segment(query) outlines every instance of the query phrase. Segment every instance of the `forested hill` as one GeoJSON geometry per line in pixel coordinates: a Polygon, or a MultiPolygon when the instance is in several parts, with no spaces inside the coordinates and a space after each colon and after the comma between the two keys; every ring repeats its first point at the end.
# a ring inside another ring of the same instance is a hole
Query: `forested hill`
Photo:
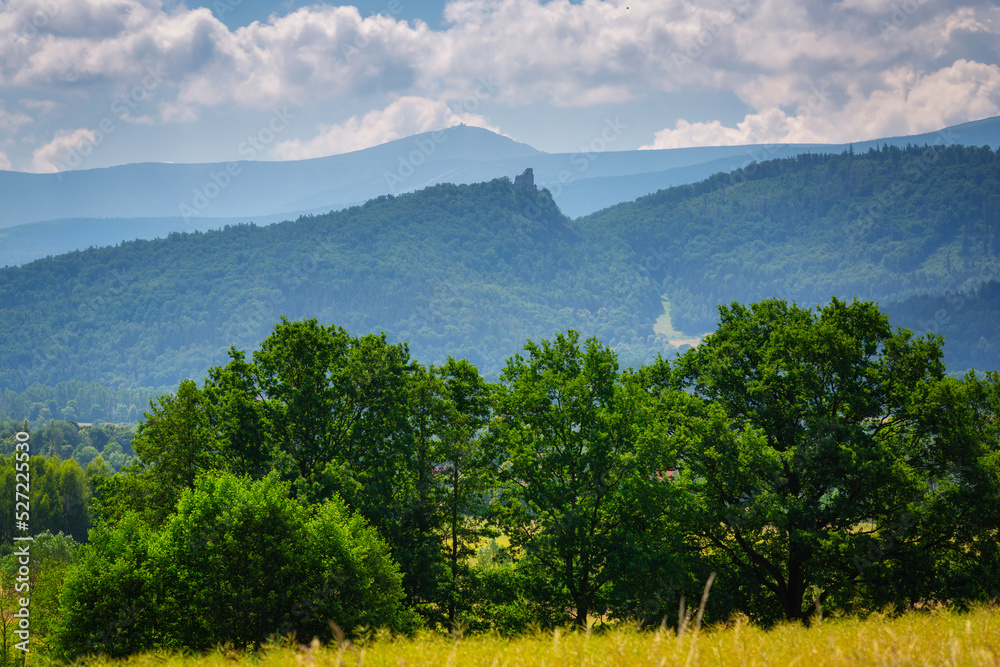
{"type": "Polygon", "coordinates": [[[899,303],[886,304],[881,307],[895,323],[906,326],[918,335],[932,331],[945,337],[946,361],[951,372],[960,372],[973,368],[981,371],[1000,369],[1000,280],[999,269],[991,281],[974,290],[963,292],[950,291],[935,297],[926,296],[914,297],[899,303]]]}
{"type": "Polygon", "coordinates": [[[603,233],[608,239],[625,240],[640,258],[645,257],[671,303],[673,325],[685,331],[708,331],[716,325],[716,304],[778,296],[808,304],[823,303],[833,295],[891,302],[918,294],[971,289],[998,273],[997,257],[1000,222],[1000,158],[989,148],[952,147],[890,148],[858,154],[807,155],[757,164],[730,174],[721,174],[694,185],[677,187],[607,209],[576,221],[582,233],[603,233]]]}
{"type": "MultiPolygon", "coordinates": [[[[438,185],[412,194],[374,199],[363,206],[264,227],[247,225],[71,253],[0,271],[0,389],[22,390],[35,381],[50,386],[65,380],[99,382],[115,388],[176,386],[183,377],[200,378],[209,366],[223,363],[230,344],[249,351],[268,335],[280,318],[314,317],[357,334],[384,330],[391,341],[409,343],[412,356],[426,364],[465,356],[490,377],[529,339],[547,338],[571,328],[604,341],[626,365],[670,351],[666,331],[700,334],[716,327],[716,304],[781,297],[806,305],[827,303],[831,296],[876,300],[883,306],[923,294],[935,298],[970,290],[998,276],[997,235],[1000,230],[1000,158],[990,149],[952,146],[805,156],[759,164],[694,185],[674,188],[570,222],[541,190],[513,187],[508,178],[472,185],[438,185]],[[669,303],[669,320],[654,324],[663,311],[661,297],[669,303]]],[[[991,316],[971,318],[961,335],[949,335],[945,348],[950,372],[974,359],[979,370],[1000,368],[997,350],[986,345],[975,355],[957,348],[991,340],[996,326],[991,316]]],[[[906,306],[893,323],[920,328],[922,307],[906,306]]],[[[986,299],[983,313],[996,312],[986,299]]]]}
{"type": "Polygon", "coordinates": [[[115,386],[175,386],[184,377],[201,377],[207,367],[223,362],[229,344],[249,350],[267,336],[280,317],[316,317],[356,333],[385,330],[393,340],[409,342],[412,355],[428,363],[449,355],[468,358],[489,373],[530,337],[549,337],[572,326],[607,341],[645,345],[661,306],[656,290],[631,279],[632,260],[622,244],[595,244],[577,234],[555,207],[536,204],[547,200],[532,188],[514,188],[508,178],[475,185],[440,185],[409,195],[379,198],[359,207],[263,227],[247,225],[71,253],[0,271],[0,386],[18,390],[35,381],[48,385],[67,379],[97,381],[115,386]]]}

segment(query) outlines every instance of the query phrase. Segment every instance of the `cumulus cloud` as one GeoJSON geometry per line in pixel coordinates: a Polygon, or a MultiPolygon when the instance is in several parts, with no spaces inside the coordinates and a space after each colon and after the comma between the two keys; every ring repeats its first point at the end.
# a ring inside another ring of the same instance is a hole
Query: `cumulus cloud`
{"type": "MultiPolygon", "coordinates": [[[[508,106],[543,105],[566,107],[644,102],[655,93],[689,91],[730,91],[753,112],[731,126],[709,117],[666,122],[647,147],[782,141],[847,141],[888,133],[917,132],[997,113],[996,78],[1000,55],[1000,6],[941,0],[845,0],[822,2],[774,0],[582,0],[454,0],[446,5],[443,29],[386,15],[364,17],[353,7],[315,4],[231,31],[205,8],[164,7],[159,0],[6,0],[0,14],[0,89],[71,90],[110,97],[141,83],[150,70],[167,72],[155,106],[128,120],[143,123],[197,122],[208,109],[258,109],[330,102],[343,97],[368,100],[379,109],[321,129],[313,139],[281,142],[271,152],[283,158],[347,151],[456,121],[444,110],[468,98],[481,76],[502,82],[494,101],[508,106]],[[824,100],[821,111],[814,110],[817,91],[824,100]]],[[[35,151],[46,169],[51,143],[35,151]]],[[[458,114],[466,123],[486,125],[484,118],[458,114]]],[[[93,121],[67,119],[69,129],[93,121]]]]}
{"type": "Polygon", "coordinates": [[[52,140],[34,151],[32,161],[32,171],[39,173],[52,173],[64,170],[68,167],[72,168],[78,165],[68,165],[70,155],[82,156],[84,152],[89,152],[87,147],[93,148],[97,137],[94,131],[83,128],[70,131],[59,131],[52,140]]]}
{"type": "Polygon", "coordinates": [[[849,87],[850,97],[842,104],[834,104],[824,91],[814,89],[812,94],[794,115],[774,106],[747,115],[732,128],[717,121],[701,122],[678,121],[675,126],[656,132],[653,142],[640,148],[655,149],[711,145],[737,145],[759,143],[838,143],[929,132],[966,121],[1000,114],[1000,67],[962,60],[927,75],[905,68],[888,71],[882,74],[882,85],[870,90],[849,87]]]}
{"type": "Polygon", "coordinates": [[[914,11],[893,17],[897,4],[868,0],[833,3],[790,3],[785,0],[654,0],[638,3],[627,0],[589,0],[577,5],[564,0],[458,0],[447,4],[443,31],[380,14],[363,19],[355,7],[314,5],[230,31],[205,8],[164,10],[157,0],[10,0],[0,11],[0,30],[13,33],[0,47],[0,81],[21,85],[89,85],[110,81],[129,86],[152,65],[164,68],[177,88],[177,104],[206,107],[232,103],[262,108],[348,95],[416,95],[448,101],[457,98],[472,80],[485,75],[505,81],[504,101],[521,104],[540,102],[566,107],[638,100],[651,91],[678,90],[688,85],[735,90],[757,79],[798,73],[812,79],[830,72],[876,72],[907,59],[955,61],[963,56],[963,37],[971,33],[997,34],[997,8],[949,8],[946,3],[913,1],[914,11]],[[883,38],[887,21],[900,38],[883,38]]]}
{"type": "Polygon", "coordinates": [[[483,116],[461,110],[454,110],[442,102],[416,97],[403,97],[393,102],[384,109],[370,111],[361,117],[355,116],[343,123],[321,127],[318,135],[308,141],[290,140],[277,143],[271,152],[272,156],[281,159],[302,159],[355,151],[422,132],[441,129],[463,123],[477,126],[499,132],[498,128],[491,126],[483,116]]]}

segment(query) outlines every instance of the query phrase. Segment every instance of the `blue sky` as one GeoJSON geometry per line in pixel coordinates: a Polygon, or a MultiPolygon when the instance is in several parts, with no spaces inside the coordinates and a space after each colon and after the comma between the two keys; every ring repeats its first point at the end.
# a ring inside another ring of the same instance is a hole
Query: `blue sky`
{"type": "Polygon", "coordinates": [[[921,132],[1000,114],[1000,7],[994,1],[882,0],[797,1],[779,0],[455,0],[447,3],[392,0],[339,5],[290,0],[210,0],[198,5],[159,0],[6,0],[0,7],[0,169],[45,172],[151,161],[202,162],[241,159],[300,159],[351,151],[421,132],[463,123],[485,127],[549,152],[574,152],[590,144],[610,120],[625,128],[609,150],[774,142],[842,142],[921,132]],[[246,149],[248,136],[259,138],[251,156],[246,149]]]}

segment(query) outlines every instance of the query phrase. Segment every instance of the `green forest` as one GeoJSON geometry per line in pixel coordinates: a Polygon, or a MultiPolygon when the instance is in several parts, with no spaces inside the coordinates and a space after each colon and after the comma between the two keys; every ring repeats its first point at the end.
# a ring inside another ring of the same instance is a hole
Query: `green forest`
{"type": "MultiPolygon", "coordinates": [[[[199,382],[187,378],[153,403],[130,443],[137,458],[114,476],[45,451],[45,437],[21,423],[4,460],[4,492],[13,503],[14,474],[30,465],[32,518],[32,649],[67,661],[96,652],[112,657],[156,649],[258,648],[281,636],[328,641],[384,629],[403,635],[426,627],[446,632],[516,634],[531,628],[636,623],[644,627],[687,623],[682,600],[692,603],[712,584],[704,622],[722,621],[739,613],[764,626],[787,620],[808,624],[820,616],[910,609],[941,600],[962,608],[1000,595],[1000,426],[1000,375],[948,375],[939,336],[898,327],[873,302],[833,300],[811,309],[772,299],[720,307],[714,333],[682,355],[626,368],[611,345],[573,330],[522,343],[491,382],[466,358],[423,366],[404,343],[306,319],[282,319],[252,352],[235,348],[199,382]]],[[[13,625],[4,624],[4,664],[13,663],[13,625]]],[[[14,553],[0,561],[0,573],[12,582],[17,565],[14,553]]],[[[11,586],[4,585],[1,618],[16,608],[11,586]]]]}
{"type": "Polygon", "coordinates": [[[355,335],[384,332],[392,342],[406,341],[414,357],[427,365],[465,357],[493,381],[524,340],[548,338],[571,328],[604,341],[626,365],[638,365],[674,351],[669,337],[653,330],[658,317],[668,315],[674,329],[689,338],[712,330],[717,305],[779,297],[806,307],[856,297],[877,302],[902,325],[925,332],[928,321],[946,335],[945,352],[952,374],[997,368],[997,235],[1000,223],[1000,158],[986,147],[899,147],[836,155],[808,155],[760,163],[689,186],[675,187],[574,220],[562,216],[545,189],[514,188],[508,178],[472,185],[440,185],[402,196],[385,196],[353,208],[262,227],[247,225],[75,252],[0,271],[0,386],[8,419],[37,419],[40,412],[71,421],[133,423],[145,412],[147,398],[226,361],[229,345],[253,350],[280,316],[336,323],[355,335]],[[68,382],[83,383],[74,396],[37,396],[68,382]]]}
{"type": "Polygon", "coordinates": [[[997,258],[1000,229],[1000,160],[990,148],[952,147],[888,148],[859,155],[807,155],[756,164],[729,174],[720,174],[698,184],[668,189],[630,203],[620,204],[577,221],[580,229],[624,239],[638,256],[658,254],[666,258],[653,273],[663,277],[663,286],[677,310],[670,315],[684,331],[708,330],[715,318],[714,305],[772,295],[814,304],[842,294],[885,302],[902,300],[913,295],[969,290],[1000,276],[997,258]]]}

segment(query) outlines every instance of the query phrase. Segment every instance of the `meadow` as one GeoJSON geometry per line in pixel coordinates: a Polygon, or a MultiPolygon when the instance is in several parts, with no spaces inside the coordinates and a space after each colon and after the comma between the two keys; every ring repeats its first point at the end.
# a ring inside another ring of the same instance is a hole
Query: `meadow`
{"type": "Polygon", "coordinates": [[[787,623],[766,630],[749,623],[742,616],[718,627],[695,628],[681,634],[670,628],[644,632],[629,626],[590,630],[538,632],[508,639],[493,635],[455,637],[427,632],[410,638],[394,638],[385,633],[363,633],[359,640],[324,646],[317,641],[308,646],[286,641],[255,654],[220,649],[200,655],[152,653],[139,654],[120,662],[97,658],[82,662],[89,667],[230,667],[235,664],[259,667],[367,666],[371,667],[462,666],[552,666],[795,665],[1000,665],[1000,615],[994,605],[962,613],[947,609],[913,612],[898,616],[875,614],[866,618],[848,617],[822,620],[807,628],[800,623],[787,623]]]}

